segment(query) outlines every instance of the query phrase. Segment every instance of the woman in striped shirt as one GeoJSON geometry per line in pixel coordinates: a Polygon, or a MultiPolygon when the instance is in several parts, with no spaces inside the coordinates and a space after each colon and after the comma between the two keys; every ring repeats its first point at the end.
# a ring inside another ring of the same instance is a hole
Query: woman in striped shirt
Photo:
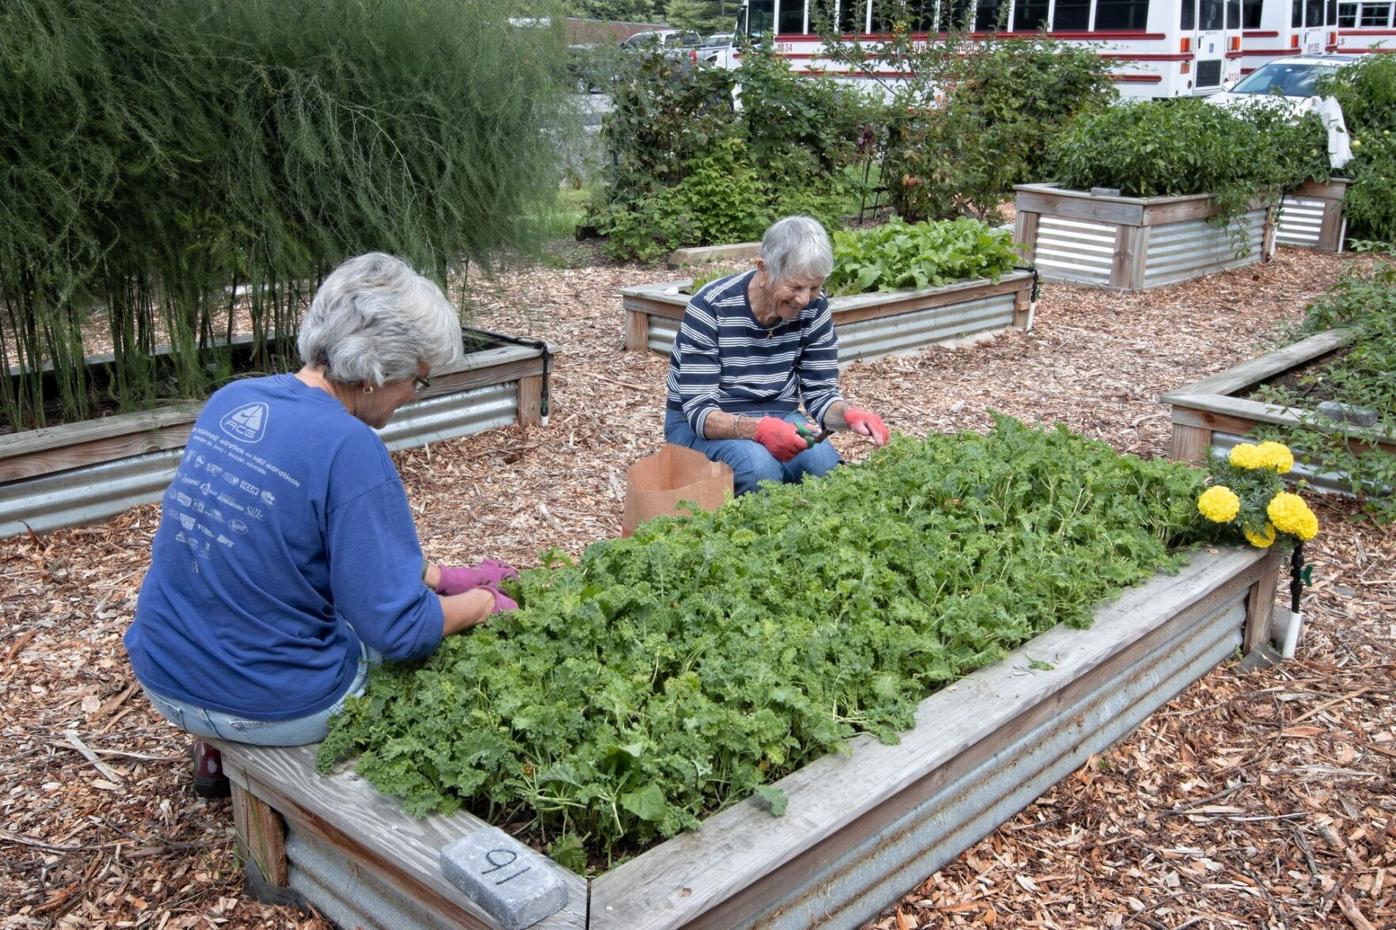
{"type": "Polygon", "coordinates": [[[831,443],[816,434],[845,429],[867,436],[879,447],[888,441],[888,429],[877,414],[847,404],[838,390],[837,340],[823,283],[833,267],[832,247],[825,229],[811,217],[793,216],[778,221],[766,231],[754,269],[710,282],[689,301],[671,355],[667,386],[666,441],[692,448],[732,467],[737,494],[755,490],[761,481],[796,482],[806,475],[824,475],[841,461],[831,443]]]}

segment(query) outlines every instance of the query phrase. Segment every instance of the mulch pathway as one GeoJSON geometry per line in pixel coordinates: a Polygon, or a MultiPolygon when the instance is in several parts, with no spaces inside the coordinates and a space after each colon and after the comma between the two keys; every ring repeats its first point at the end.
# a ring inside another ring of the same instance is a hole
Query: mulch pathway
{"type": "MultiPolygon", "coordinates": [[[[1187,689],[1126,739],[1097,756],[868,925],[879,930],[955,927],[1303,928],[1396,926],[1396,701],[1396,540],[1390,530],[1364,522],[1349,501],[1320,499],[1321,536],[1308,547],[1317,582],[1306,596],[1307,631],[1294,661],[1256,672],[1229,663],[1187,689]]],[[[327,930],[318,915],[259,904],[246,895],[234,849],[230,806],[194,798],[188,781],[188,740],[156,717],[135,687],[119,640],[130,622],[159,511],[144,505],[98,525],[0,543],[0,840],[0,928],[235,928],[327,930]]],[[[882,413],[892,428],[916,434],[988,426],[990,409],[1038,422],[1058,421],[1123,451],[1154,457],[1167,452],[1170,425],[1158,395],[1271,347],[1307,302],[1358,260],[1284,249],[1274,262],[1141,294],[1123,295],[1059,284],[1045,285],[1032,333],[1007,333],[982,344],[853,364],[841,379],[849,398],[882,413]]],[[[532,565],[552,545],[577,553],[590,542],[618,534],[625,468],[661,445],[663,357],[620,351],[622,312],[614,288],[668,275],[651,267],[595,265],[581,268],[519,267],[470,283],[478,326],[547,339],[560,352],[548,427],[501,429],[396,455],[428,555],[447,562],[494,556],[532,565]]],[[[845,457],[858,459],[868,447],[840,436],[845,457]]]]}

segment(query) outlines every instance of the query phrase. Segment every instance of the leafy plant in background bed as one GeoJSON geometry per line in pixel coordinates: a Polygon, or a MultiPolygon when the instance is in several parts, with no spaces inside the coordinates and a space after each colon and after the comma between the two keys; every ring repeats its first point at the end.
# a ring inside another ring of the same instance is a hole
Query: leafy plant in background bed
{"type": "Polygon", "coordinates": [[[1185,465],[1118,455],[1100,442],[999,417],[992,433],[896,439],[866,462],[799,485],[775,486],[688,519],[654,519],[630,538],[596,543],[574,565],[557,552],[518,580],[521,609],[466,636],[449,638],[425,664],[379,667],[363,696],[349,700],[318,753],[322,768],[356,755],[358,772],[417,814],[467,807],[496,823],[518,824],[575,868],[629,854],[759,790],[778,807],[782,799],[768,784],[863,732],[894,742],[926,695],[1059,623],[1088,627],[1095,606],[1121,589],[1180,562],[1179,546],[1214,534],[1195,508],[1204,475],[1185,465]]]}
{"type": "Polygon", "coordinates": [[[299,309],[320,275],[348,255],[371,249],[389,249],[441,279],[461,256],[483,261],[498,246],[527,241],[527,215],[538,215],[557,190],[556,134],[565,126],[565,62],[560,31],[516,25],[509,17],[548,13],[550,6],[428,1],[350,5],[328,0],[258,0],[210,5],[171,0],[29,0],[0,5],[0,123],[10,128],[0,218],[0,356],[26,371],[20,379],[0,378],[0,405],[9,429],[43,425],[55,405],[68,418],[83,418],[106,400],[130,410],[173,397],[203,397],[214,378],[228,376],[227,353],[211,361],[206,350],[231,336],[238,289],[245,293],[253,329],[252,364],[263,370],[289,364],[299,309]],[[110,383],[90,384],[83,361],[88,331],[106,329],[117,354],[110,383]],[[174,350],[158,367],[152,360],[163,342],[174,350]]]}
{"type": "Polygon", "coordinates": [[[1257,396],[1269,402],[1305,411],[1305,424],[1294,428],[1267,427],[1257,432],[1260,437],[1287,442],[1301,459],[1322,471],[1345,475],[1346,489],[1363,501],[1367,512],[1384,523],[1396,518],[1396,456],[1375,446],[1376,438],[1396,435],[1396,323],[1396,266],[1383,265],[1366,275],[1357,274],[1346,277],[1310,307],[1298,333],[1303,336],[1342,326],[1357,332],[1349,348],[1327,364],[1304,371],[1293,388],[1276,385],[1266,386],[1257,396]],[[1332,399],[1354,412],[1364,412],[1375,418],[1371,426],[1332,421],[1316,411],[1317,400],[1332,399]]]}
{"type": "Polygon", "coordinates": [[[972,219],[907,224],[895,218],[880,226],[861,230],[836,231],[833,236],[835,264],[826,286],[831,294],[845,294],[934,287],[956,281],[984,278],[995,280],[1012,269],[1016,260],[1011,234],[972,219]]]}
{"type": "Polygon", "coordinates": [[[658,54],[628,56],[614,86],[614,108],[603,123],[603,135],[614,157],[612,172],[593,212],[593,222],[607,238],[605,249],[613,257],[652,260],[677,247],[756,239],[775,218],[794,213],[813,215],[828,225],[837,225],[849,210],[852,183],[843,169],[854,161],[861,130],[874,106],[854,89],[799,78],[767,48],[750,48],[736,71],[693,66],[658,54]]]}
{"type": "Polygon", "coordinates": [[[891,102],[885,111],[883,176],[895,212],[908,219],[947,218],[963,215],[997,221],[998,207],[1017,184],[1041,179],[1047,145],[1075,114],[1101,109],[1117,97],[1108,75],[1109,63],[1092,49],[1044,38],[976,39],[956,30],[935,43],[918,39],[922,4],[900,0],[881,0],[877,12],[890,28],[873,42],[846,39],[826,21],[815,20],[831,58],[845,68],[882,84],[891,102]]]}
{"type": "Polygon", "coordinates": [[[1315,93],[1335,96],[1341,104],[1353,148],[1354,159],[1340,171],[1353,180],[1345,199],[1345,213],[1349,226],[1348,239],[1365,240],[1387,251],[1396,251],[1396,168],[1396,56],[1372,54],[1338,70],[1333,76],[1322,78],[1315,93]]]}
{"type": "Polygon", "coordinates": [[[1076,118],[1053,143],[1050,152],[1051,178],[1068,188],[1086,190],[1095,187],[1118,188],[1123,196],[1136,197],[1213,194],[1217,207],[1216,222],[1228,222],[1250,210],[1256,201],[1278,204],[1284,193],[1307,181],[1329,179],[1325,129],[1312,114],[1293,124],[1283,108],[1257,105],[1235,110],[1214,106],[1198,98],[1124,103],[1076,118]]]}

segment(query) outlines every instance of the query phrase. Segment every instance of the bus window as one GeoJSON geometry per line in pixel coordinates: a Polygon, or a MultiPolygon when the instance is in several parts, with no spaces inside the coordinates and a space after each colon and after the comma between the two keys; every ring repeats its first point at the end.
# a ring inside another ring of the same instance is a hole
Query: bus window
{"type": "Polygon", "coordinates": [[[747,10],[746,26],[745,33],[754,36],[762,36],[771,34],[774,23],[774,0],[750,0],[747,10]]]}
{"type": "Polygon", "coordinates": [[[1009,7],[1009,3],[1005,3],[1000,7],[1000,0],[978,0],[975,16],[975,30],[983,32],[997,31],[1006,27],[1009,7]]]}
{"type": "Polygon", "coordinates": [[[1261,0],[1242,0],[1242,29],[1255,30],[1261,28],[1263,4],[1261,0]]]}
{"type": "Polygon", "coordinates": [[[863,33],[863,21],[858,18],[857,14],[864,11],[856,8],[860,6],[856,0],[840,0],[838,11],[838,32],[846,34],[856,32],[863,33]]]}
{"type": "Polygon", "coordinates": [[[1180,29],[1183,31],[1192,31],[1195,27],[1195,0],[1182,0],[1180,19],[1180,29]]]}
{"type": "Polygon", "coordinates": [[[936,30],[937,0],[915,0],[909,5],[913,15],[913,30],[917,32],[931,32],[936,30]]]}
{"type": "Polygon", "coordinates": [[[942,0],[941,9],[941,18],[939,24],[939,31],[946,32],[967,30],[973,25],[970,16],[970,6],[971,0],[942,0]]]}
{"type": "Polygon", "coordinates": [[[1049,0],[1016,0],[1014,12],[1014,31],[1020,31],[1037,30],[1046,24],[1049,0]]]}
{"type": "Polygon", "coordinates": [[[1338,24],[1341,27],[1352,27],[1356,25],[1357,19],[1357,3],[1342,3],[1339,5],[1338,24]]]}
{"type": "Polygon", "coordinates": [[[805,32],[804,19],[804,0],[781,0],[776,29],[778,34],[799,34],[805,32]]]}
{"type": "Polygon", "coordinates": [[[1226,5],[1226,28],[1229,30],[1236,30],[1240,28],[1240,19],[1241,5],[1240,0],[1227,0],[1226,5]]]}
{"type": "Polygon", "coordinates": [[[1142,30],[1147,28],[1149,0],[1098,0],[1094,29],[1099,30],[1142,30]]]}
{"type": "Polygon", "coordinates": [[[1224,27],[1224,15],[1223,0],[1199,0],[1198,29],[1202,31],[1221,31],[1224,27]]]}
{"type": "Polygon", "coordinates": [[[1306,26],[1311,27],[1323,26],[1323,17],[1325,0],[1306,0],[1306,26]]]}
{"type": "Polygon", "coordinates": [[[1052,31],[1086,31],[1089,27],[1090,0],[1056,0],[1052,26],[1052,31]]]}
{"type": "Polygon", "coordinates": [[[1362,4],[1360,25],[1364,27],[1389,27],[1392,23],[1392,16],[1393,4],[1384,2],[1380,3],[1367,2],[1362,4]]]}

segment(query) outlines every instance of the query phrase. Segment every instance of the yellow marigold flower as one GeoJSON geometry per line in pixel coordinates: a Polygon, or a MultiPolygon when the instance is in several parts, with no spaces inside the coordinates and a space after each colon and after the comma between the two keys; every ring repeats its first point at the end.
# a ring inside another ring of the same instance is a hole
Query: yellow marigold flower
{"type": "Polygon", "coordinates": [[[1304,541],[1317,534],[1318,526],[1317,518],[1299,495],[1283,491],[1276,494],[1267,506],[1267,516],[1279,531],[1292,534],[1304,541]]]}
{"type": "Polygon", "coordinates": [[[1229,462],[1234,466],[1246,469],[1255,469],[1264,467],[1259,447],[1249,443],[1242,443],[1235,446],[1229,452],[1229,462]]]}
{"type": "Polygon", "coordinates": [[[1267,521],[1262,531],[1256,532],[1248,528],[1243,529],[1243,533],[1246,539],[1255,547],[1264,549],[1269,547],[1275,542],[1276,536],[1275,526],[1267,521]]]}
{"type": "Polygon", "coordinates": [[[1201,494],[1198,500],[1198,508],[1201,514],[1212,522],[1223,523],[1229,522],[1235,518],[1240,509],[1240,501],[1238,497],[1232,490],[1225,486],[1219,485],[1209,488],[1201,494]]]}
{"type": "Polygon", "coordinates": [[[1273,468],[1278,474],[1286,474],[1292,470],[1294,463],[1293,455],[1287,446],[1282,443],[1267,440],[1256,447],[1260,462],[1260,467],[1267,468],[1273,468]]]}

